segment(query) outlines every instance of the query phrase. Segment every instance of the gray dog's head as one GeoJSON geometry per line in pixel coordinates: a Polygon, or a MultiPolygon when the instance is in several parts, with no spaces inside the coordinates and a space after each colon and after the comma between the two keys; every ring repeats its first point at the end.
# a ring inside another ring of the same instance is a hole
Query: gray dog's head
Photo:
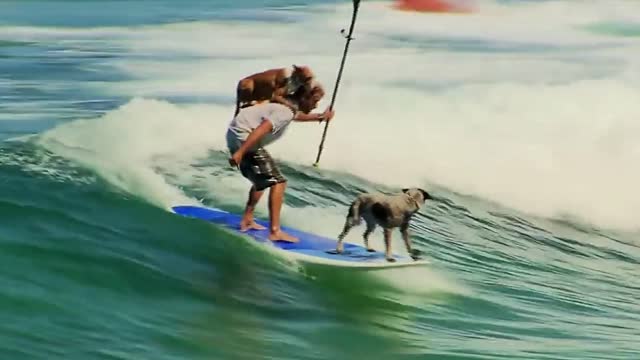
{"type": "Polygon", "coordinates": [[[423,205],[426,200],[430,200],[433,199],[431,195],[426,191],[420,188],[404,188],[406,189],[402,189],[402,192],[406,194],[415,200],[417,203],[423,205]]]}

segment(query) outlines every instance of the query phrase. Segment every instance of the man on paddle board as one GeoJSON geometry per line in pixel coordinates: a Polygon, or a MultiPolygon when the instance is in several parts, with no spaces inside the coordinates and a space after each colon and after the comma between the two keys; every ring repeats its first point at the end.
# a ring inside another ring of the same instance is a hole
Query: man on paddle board
{"type": "Polygon", "coordinates": [[[297,238],[282,231],[280,227],[280,214],[287,180],[282,174],[265,147],[281,137],[291,122],[329,121],[333,118],[334,112],[328,108],[322,113],[310,113],[317,105],[325,93],[321,85],[315,83],[310,90],[302,88],[294,94],[289,99],[297,104],[299,111],[295,113],[287,106],[272,102],[265,102],[241,109],[228,126],[226,137],[228,149],[232,155],[229,159],[230,165],[239,168],[243,176],[249,180],[252,184],[241,223],[241,231],[252,229],[262,230],[265,228],[254,221],[254,210],[264,191],[269,188],[269,205],[270,231],[269,240],[276,241],[298,242],[297,238]]]}

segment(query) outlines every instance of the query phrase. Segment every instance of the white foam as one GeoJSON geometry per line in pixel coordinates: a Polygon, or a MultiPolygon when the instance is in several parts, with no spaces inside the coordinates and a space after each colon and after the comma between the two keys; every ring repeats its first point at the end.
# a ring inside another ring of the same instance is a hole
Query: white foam
{"type": "Polygon", "coordinates": [[[187,158],[196,158],[206,152],[208,140],[211,135],[206,107],[193,106],[186,110],[163,101],[135,99],[129,103],[101,118],[80,120],[64,124],[44,133],[38,140],[41,145],[58,154],[76,161],[92,169],[122,189],[143,197],[163,207],[169,206],[175,201],[186,203],[193,203],[193,199],[186,198],[183,193],[169,184],[154,168],[154,159],[165,154],[179,154],[187,158]]]}
{"type": "MultiPolygon", "coordinates": [[[[640,134],[638,105],[640,77],[637,39],[605,36],[584,30],[582,26],[605,21],[638,21],[637,6],[629,2],[608,0],[583,3],[564,1],[504,5],[493,1],[478,1],[476,12],[468,15],[421,14],[392,11],[388,2],[363,2],[336,106],[336,117],[330,127],[320,168],[347,171],[395,187],[433,182],[458,192],[477,195],[523,211],[547,217],[570,215],[603,227],[636,228],[640,202],[636,185],[640,180],[640,134]],[[451,51],[452,41],[466,51],[451,51]],[[496,47],[494,52],[482,51],[483,46],[496,47]],[[544,51],[525,51],[533,47],[544,51]]],[[[233,90],[239,77],[274,66],[288,66],[293,63],[310,65],[329,92],[320,109],[328,104],[344,43],[337,30],[349,24],[351,4],[316,7],[301,23],[274,24],[264,23],[196,23],[116,30],[94,30],[133,55],[176,56],[167,61],[155,58],[108,60],[106,64],[135,77],[132,81],[108,85],[114,94],[135,96],[206,95],[228,99],[226,106],[178,106],[162,101],[137,99],[101,119],[66,124],[44,135],[43,140],[50,148],[63,143],[66,154],[88,164],[124,188],[141,193],[164,205],[187,198],[153,169],[157,156],[175,155],[175,169],[164,169],[186,180],[197,173],[186,165],[194,158],[205,157],[208,151],[225,151],[224,131],[233,109],[233,90]]],[[[270,149],[276,157],[306,166],[314,162],[323,127],[313,123],[292,125],[287,135],[270,149]]],[[[238,173],[200,181],[220,201],[244,201],[246,191],[238,173]]],[[[85,37],[66,30],[58,36],[85,37]]]]}

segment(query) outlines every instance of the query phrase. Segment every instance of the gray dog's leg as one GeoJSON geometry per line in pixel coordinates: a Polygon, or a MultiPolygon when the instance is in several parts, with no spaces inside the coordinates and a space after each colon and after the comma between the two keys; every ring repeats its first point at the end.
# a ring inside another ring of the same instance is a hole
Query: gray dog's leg
{"type": "Polygon", "coordinates": [[[401,232],[406,248],[407,251],[410,255],[412,252],[411,245],[409,239],[409,234],[408,229],[409,225],[407,221],[401,225],[401,232]]]}
{"type": "Polygon", "coordinates": [[[343,229],[339,236],[335,253],[343,253],[343,239],[348,233],[351,228],[359,224],[360,220],[360,214],[359,210],[360,204],[360,198],[356,198],[351,204],[349,208],[348,212],[343,229]]]}
{"type": "Polygon", "coordinates": [[[385,256],[386,260],[390,262],[394,262],[396,261],[391,255],[391,231],[393,231],[389,228],[384,228],[384,232],[385,250],[385,256]]]}
{"type": "Polygon", "coordinates": [[[370,235],[375,229],[376,225],[375,222],[371,221],[367,221],[366,225],[367,225],[366,229],[363,235],[364,242],[365,246],[369,252],[373,252],[376,250],[370,247],[368,239],[370,235]]]}
{"type": "Polygon", "coordinates": [[[415,260],[419,259],[420,251],[416,249],[417,250],[412,250],[411,243],[409,238],[409,234],[408,227],[409,229],[409,224],[410,223],[407,222],[403,223],[400,230],[401,230],[402,237],[404,241],[406,248],[407,251],[414,260],[415,260]]]}
{"type": "Polygon", "coordinates": [[[353,221],[351,217],[347,217],[342,231],[339,235],[336,249],[336,253],[342,253],[343,251],[343,240],[353,226],[353,221]]]}

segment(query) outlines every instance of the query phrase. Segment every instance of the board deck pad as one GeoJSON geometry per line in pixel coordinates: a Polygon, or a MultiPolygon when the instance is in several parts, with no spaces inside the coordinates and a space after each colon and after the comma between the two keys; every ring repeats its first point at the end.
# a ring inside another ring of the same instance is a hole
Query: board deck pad
{"type": "Polygon", "coordinates": [[[265,226],[266,230],[248,230],[244,232],[240,231],[241,215],[214,208],[187,205],[171,207],[173,212],[182,216],[199,219],[222,226],[239,234],[248,236],[261,243],[271,244],[277,248],[290,254],[303,261],[322,263],[329,265],[363,267],[395,267],[419,265],[427,263],[426,260],[414,260],[409,256],[394,254],[395,262],[386,261],[383,251],[368,252],[364,246],[344,242],[344,250],[342,254],[330,253],[335,251],[337,240],[296,229],[290,227],[282,226],[282,230],[298,238],[299,242],[293,243],[282,241],[272,241],[268,239],[269,233],[268,229],[269,225],[268,221],[255,218],[256,223],[265,226]]]}

